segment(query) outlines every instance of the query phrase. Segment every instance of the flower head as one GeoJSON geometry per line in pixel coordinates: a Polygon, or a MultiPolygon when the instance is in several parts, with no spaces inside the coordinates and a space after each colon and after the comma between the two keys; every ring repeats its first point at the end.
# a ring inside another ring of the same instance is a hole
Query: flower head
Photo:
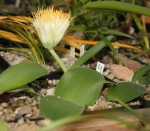
{"type": "Polygon", "coordinates": [[[69,26],[72,19],[70,13],[65,13],[61,10],[55,10],[52,8],[48,8],[46,9],[42,9],[38,11],[33,13],[34,20],[33,24],[42,43],[45,48],[51,49],[57,45],[62,38],[66,31],[68,27],[69,26]]]}

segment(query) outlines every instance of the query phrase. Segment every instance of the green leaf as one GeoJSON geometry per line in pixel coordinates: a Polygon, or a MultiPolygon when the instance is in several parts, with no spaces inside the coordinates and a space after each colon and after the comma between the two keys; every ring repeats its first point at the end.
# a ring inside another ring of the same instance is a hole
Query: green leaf
{"type": "Polygon", "coordinates": [[[107,93],[106,98],[109,100],[115,101],[115,98],[117,98],[124,102],[125,103],[130,101],[140,96],[145,94],[146,93],[148,92],[141,86],[134,83],[128,82],[123,82],[118,84],[117,85],[109,88],[107,93]]]}
{"type": "Polygon", "coordinates": [[[40,102],[40,108],[41,114],[45,117],[50,119],[55,120],[66,117],[72,116],[79,115],[83,112],[84,108],[84,106],[80,106],[69,101],[61,99],[62,98],[58,98],[54,96],[47,96],[43,98],[42,98],[40,102]]]}
{"type": "Polygon", "coordinates": [[[135,72],[132,78],[132,82],[136,83],[146,72],[150,71],[150,66],[148,65],[141,67],[140,69],[135,72]]]}
{"type": "Polygon", "coordinates": [[[101,12],[101,9],[105,10],[109,10],[111,12],[113,10],[117,11],[121,11],[133,13],[138,14],[150,16],[150,9],[145,7],[140,6],[128,3],[115,1],[98,1],[94,2],[89,2],[84,6],[86,9],[93,10],[99,10],[99,8],[101,12]]]}
{"type": "Polygon", "coordinates": [[[148,35],[144,27],[143,26],[143,25],[140,20],[138,16],[134,14],[132,15],[135,22],[137,26],[140,31],[145,44],[146,48],[149,49],[149,40],[148,35]]]}
{"type": "MultiPolygon", "coordinates": [[[[72,67],[76,67],[81,65],[85,63],[85,62],[96,54],[106,46],[108,45],[103,41],[99,41],[101,42],[97,42],[99,43],[97,44],[92,47],[83,55],[77,60],[76,61],[73,65],[72,67]]],[[[112,36],[108,36],[107,39],[111,41],[111,39],[114,37],[112,36]]]]}
{"type": "Polygon", "coordinates": [[[39,129],[38,131],[53,131],[58,129],[59,127],[64,126],[68,124],[78,122],[82,120],[86,119],[89,117],[81,116],[69,116],[71,117],[67,117],[57,120],[58,121],[54,121],[48,125],[45,126],[39,129]]]}
{"type": "Polygon", "coordinates": [[[136,39],[134,37],[125,33],[115,30],[105,28],[101,28],[100,31],[103,35],[107,35],[105,34],[109,35],[113,35],[125,37],[133,39],[136,39]]]}
{"type": "Polygon", "coordinates": [[[69,69],[61,78],[57,86],[55,93],[55,95],[60,97],[63,99],[70,101],[79,105],[85,106],[94,104],[95,102],[98,98],[104,83],[104,77],[99,73],[91,69],[83,67],[74,67],[76,68],[69,69]]]}
{"type": "Polygon", "coordinates": [[[31,88],[27,85],[24,85],[16,89],[9,91],[7,92],[10,93],[14,93],[23,92],[27,93],[31,95],[38,101],[40,101],[41,95],[38,93],[37,93],[31,88]]]}
{"type": "Polygon", "coordinates": [[[114,57],[117,63],[119,64],[119,56],[117,51],[109,40],[105,37],[101,35],[101,39],[106,43],[113,53],[114,55],[114,57]]]}
{"type": "Polygon", "coordinates": [[[12,90],[19,87],[24,85],[42,76],[47,74],[48,73],[47,70],[40,65],[32,62],[23,62],[21,63],[20,63],[11,67],[4,71],[0,74],[0,92],[5,92],[11,90],[12,90]]]}
{"type": "Polygon", "coordinates": [[[0,130],[3,131],[8,131],[8,126],[6,122],[0,120],[0,130]]]}

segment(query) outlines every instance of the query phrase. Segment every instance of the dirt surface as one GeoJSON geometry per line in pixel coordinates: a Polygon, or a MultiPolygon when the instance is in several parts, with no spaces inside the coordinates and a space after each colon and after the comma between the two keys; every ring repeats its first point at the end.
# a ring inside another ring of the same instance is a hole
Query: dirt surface
{"type": "MultiPolygon", "coordinates": [[[[51,122],[48,120],[44,120],[44,118],[40,115],[39,106],[39,101],[37,101],[35,97],[34,97],[30,94],[25,92],[21,92],[16,94],[12,94],[10,93],[1,95],[0,102],[0,119],[7,121],[9,124],[10,131],[23,131],[29,129],[29,126],[33,131],[51,122]]],[[[106,66],[105,71],[104,69],[103,75],[108,79],[115,82],[130,81],[135,71],[135,69],[137,69],[142,66],[139,62],[135,61],[128,60],[127,58],[123,57],[120,58],[123,59],[127,59],[126,60],[128,64],[120,65],[113,64],[113,62],[109,62],[109,64],[105,64],[106,66]],[[130,69],[132,69],[130,65],[134,66],[133,70],[130,69]]],[[[42,96],[49,95],[53,95],[56,87],[59,81],[59,79],[43,79],[45,80],[35,81],[29,85],[33,88],[37,93],[42,96]]],[[[107,88],[108,87],[104,88],[99,98],[93,106],[89,106],[86,110],[86,112],[88,112],[106,109],[120,107],[121,105],[117,103],[113,102],[109,102],[105,100],[105,93],[107,89],[107,88]]],[[[27,59],[15,53],[11,52],[7,52],[1,51],[0,54],[10,65],[11,66],[16,64],[22,61],[27,61],[27,59]]],[[[53,70],[53,71],[57,70],[58,67],[54,64],[52,64],[56,66],[50,67],[49,65],[45,66],[49,71],[53,70]]],[[[96,68],[96,64],[97,62],[93,63],[84,65],[90,68],[96,68]]],[[[138,100],[133,102],[129,103],[132,105],[138,105],[143,104],[138,100]]],[[[65,56],[65,62],[70,61],[71,57],[66,58],[66,54],[65,56]]],[[[103,58],[103,63],[105,63],[105,61],[103,58]]],[[[150,90],[150,88],[147,88],[147,90],[150,90]]],[[[109,60],[112,61],[114,60],[109,60]]]]}

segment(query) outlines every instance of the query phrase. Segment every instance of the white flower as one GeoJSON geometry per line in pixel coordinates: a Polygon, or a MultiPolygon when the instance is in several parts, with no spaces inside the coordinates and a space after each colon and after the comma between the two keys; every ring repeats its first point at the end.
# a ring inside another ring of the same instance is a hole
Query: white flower
{"type": "Polygon", "coordinates": [[[33,24],[42,43],[45,48],[51,49],[57,45],[60,41],[65,33],[68,27],[69,26],[72,19],[70,13],[65,13],[61,11],[63,10],[55,10],[52,8],[48,8],[46,9],[42,9],[38,11],[33,13],[34,20],[33,24]]]}

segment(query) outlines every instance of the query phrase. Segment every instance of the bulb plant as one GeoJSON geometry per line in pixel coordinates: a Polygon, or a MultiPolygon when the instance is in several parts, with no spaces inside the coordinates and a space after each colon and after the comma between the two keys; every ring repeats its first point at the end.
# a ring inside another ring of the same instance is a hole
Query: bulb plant
{"type": "MultiPolygon", "coordinates": [[[[110,46],[109,42],[112,38],[112,35],[105,38],[103,37],[102,41],[98,43],[88,50],[83,56],[78,59],[71,69],[67,70],[56,53],[53,48],[57,45],[64,35],[71,22],[73,18],[71,17],[70,13],[65,13],[61,10],[59,11],[52,8],[48,8],[46,9],[42,9],[38,11],[33,13],[34,21],[33,19],[33,24],[42,43],[45,48],[49,50],[49,51],[54,57],[60,65],[62,69],[65,73],[63,75],[60,79],[55,92],[54,96],[46,96],[40,100],[40,110],[41,114],[45,117],[59,122],[59,124],[54,123],[56,127],[56,125],[62,124],[66,122],[76,120],[76,116],[81,115],[84,111],[85,107],[90,106],[88,105],[93,105],[98,98],[104,84],[108,84],[107,82],[101,74],[91,69],[83,67],[78,67],[106,46],[110,46]]],[[[145,78],[145,74],[150,68],[149,66],[147,66],[142,68],[142,69],[135,73],[131,82],[125,82],[117,84],[112,82],[111,88],[107,91],[106,97],[108,101],[117,101],[125,107],[132,113],[145,125],[146,123],[144,119],[124,103],[126,103],[138,97],[147,93],[146,89],[142,87],[139,83],[145,78]],[[126,93],[119,93],[124,92],[126,93]]],[[[37,64],[30,62],[26,63],[22,63],[14,66],[10,68],[6,71],[0,74],[0,85],[2,85],[0,92],[10,91],[26,84],[48,73],[43,67],[42,67],[37,64]],[[10,80],[10,76],[14,76],[14,72],[20,75],[20,77],[15,77],[10,80]]],[[[49,126],[45,128],[49,131],[49,126]]],[[[149,73],[147,76],[149,77],[149,73]]],[[[145,82],[149,82],[149,80],[145,82]]]]}
{"type": "Polygon", "coordinates": [[[42,43],[44,47],[48,49],[49,51],[60,65],[63,71],[66,72],[67,70],[63,63],[62,63],[60,59],[56,53],[53,48],[58,44],[64,35],[72,20],[70,13],[65,13],[61,10],[54,10],[53,7],[51,9],[50,7],[46,9],[42,9],[36,12],[33,12],[33,15],[34,19],[33,24],[42,43]]]}

